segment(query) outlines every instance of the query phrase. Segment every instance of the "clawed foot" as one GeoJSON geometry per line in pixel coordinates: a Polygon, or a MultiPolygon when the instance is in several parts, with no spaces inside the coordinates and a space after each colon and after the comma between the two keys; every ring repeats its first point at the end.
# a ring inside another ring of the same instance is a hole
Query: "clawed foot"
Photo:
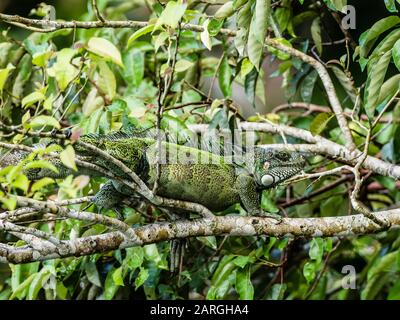
{"type": "Polygon", "coordinates": [[[268,212],[261,210],[257,210],[256,212],[252,213],[253,216],[266,217],[271,218],[275,220],[276,220],[276,224],[278,224],[282,223],[283,219],[279,214],[268,212]]]}

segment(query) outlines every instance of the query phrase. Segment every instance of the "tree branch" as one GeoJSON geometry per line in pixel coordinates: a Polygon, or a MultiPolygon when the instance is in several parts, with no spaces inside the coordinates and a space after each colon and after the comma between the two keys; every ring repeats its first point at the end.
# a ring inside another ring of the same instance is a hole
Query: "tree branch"
{"type": "MultiPolygon", "coordinates": [[[[220,216],[210,219],[204,218],[191,221],[181,220],[165,223],[155,223],[131,229],[136,237],[128,238],[119,231],[67,241],[61,241],[63,248],[62,252],[55,251],[47,254],[43,254],[27,246],[21,247],[12,247],[8,245],[0,244],[0,261],[12,263],[24,263],[73,256],[82,256],[119,249],[177,239],[204,236],[220,236],[224,235],[231,236],[257,236],[262,235],[278,237],[322,237],[345,236],[374,233],[382,231],[382,227],[377,225],[362,214],[347,216],[315,218],[283,218],[282,222],[277,224],[275,219],[251,216],[245,217],[236,215],[220,216]]],[[[396,209],[374,213],[377,218],[388,220],[392,226],[400,226],[400,209],[396,209]]]]}

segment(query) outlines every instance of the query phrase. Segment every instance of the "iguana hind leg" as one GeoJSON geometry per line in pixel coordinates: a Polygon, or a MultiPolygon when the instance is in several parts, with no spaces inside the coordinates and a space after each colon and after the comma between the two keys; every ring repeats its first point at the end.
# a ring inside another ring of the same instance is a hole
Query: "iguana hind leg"
{"type": "Polygon", "coordinates": [[[240,198],[243,205],[246,210],[250,215],[263,216],[269,217],[281,221],[282,217],[277,214],[263,211],[260,206],[261,198],[260,193],[258,192],[256,184],[254,180],[251,176],[244,174],[240,174],[236,180],[236,187],[239,193],[240,198]]]}

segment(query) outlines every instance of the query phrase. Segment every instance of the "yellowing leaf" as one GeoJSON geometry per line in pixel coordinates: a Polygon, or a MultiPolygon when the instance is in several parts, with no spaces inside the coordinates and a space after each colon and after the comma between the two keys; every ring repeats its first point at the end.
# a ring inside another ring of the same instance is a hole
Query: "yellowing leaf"
{"type": "Polygon", "coordinates": [[[180,20],[184,14],[187,6],[187,4],[185,3],[176,2],[172,1],[168,1],[168,2],[165,8],[157,21],[156,27],[158,27],[162,25],[165,25],[170,27],[175,28],[177,27],[180,20]]]}
{"type": "Polygon", "coordinates": [[[104,106],[104,101],[102,97],[98,96],[97,95],[97,89],[93,88],[86,97],[82,107],[82,110],[85,117],[88,117],[92,115],[92,113],[104,106]]]}
{"type": "Polygon", "coordinates": [[[12,70],[16,68],[10,63],[9,63],[6,68],[2,69],[0,69],[0,93],[3,90],[4,86],[5,83],[11,69],[12,70]]]}
{"type": "Polygon", "coordinates": [[[0,200],[6,208],[6,209],[10,210],[14,210],[16,207],[17,202],[15,198],[13,197],[2,197],[0,200]]]}
{"type": "Polygon", "coordinates": [[[102,92],[104,92],[111,101],[115,97],[116,91],[116,80],[114,74],[111,70],[108,65],[105,61],[100,61],[99,64],[99,78],[97,82],[102,92]]]}
{"type": "Polygon", "coordinates": [[[54,53],[51,51],[45,51],[47,52],[36,53],[33,55],[32,62],[33,64],[38,66],[41,67],[45,67],[47,63],[47,62],[52,55],[54,53]]]}
{"type": "Polygon", "coordinates": [[[181,72],[185,71],[190,68],[193,64],[193,62],[183,59],[179,60],[178,60],[175,65],[175,71],[177,72],[181,72]]]}
{"type": "Polygon", "coordinates": [[[202,42],[208,50],[211,50],[212,48],[211,39],[208,30],[208,25],[210,21],[208,18],[202,25],[204,29],[201,33],[200,36],[200,38],[202,42]]]}
{"type": "Polygon", "coordinates": [[[30,126],[33,128],[40,128],[45,126],[49,126],[59,129],[61,128],[59,122],[54,118],[50,116],[49,116],[41,115],[43,116],[38,116],[34,118],[33,119],[30,123],[30,126]]]}
{"type": "Polygon", "coordinates": [[[214,18],[219,19],[223,19],[229,17],[234,13],[233,2],[234,1],[228,1],[218,9],[216,13],[214,14],[214,18]]]}
{"type": "Polygon", "coordinates": [[[313,135],[319,135],[325,128],[334,115],[333,115],[330,113],[319,113],[314,119],[311,124],[310,126],[310,130],[313,135]]]}
{"type": "Polygon", "coordinates": [[[114,282],[117,286],[124,286],[123,278],[122,273],[122,267],[118,267],[113,273],[112,278],[114,282]]]}
{"type": "Polygon", "coordinates": [[[110,60],[118,65],[122,67],[124,67],[121,56],[120,52],[118,49],[114,44],[107,40],[102,38],[97,37],[93,37],[89,40],[88,44],[87,49],[92,52],[102,57],[110,60]]]}
{"type": "Polygon", "coordinates": [[[35,91],[23,98],[21,104],[22,102],[22,107],[26,108],[38,102],[42,101],[46,99],[46,97],[42,92],[36,91],[35,91]]]}
{"type": "Polygon", "coordinates": [[[75,152],[72,146],[70,145],[68,145],[60,154],[60,159],[64,165],[76,171],[77,171],[77,168],[75,162],[75,152]]]}
{"type": "Polygon", "coordinates": [[[57,58],[57,62],[52,65],[52,67],[47,69],[49,76],[55,77],[58,85],[61,91],[64,91],[70,83],[79,74],[79,69],[71,64],[71,61],[77,52],[76,50],[69,48],[65,48],[56,53],[57,58]]]}
{"type": "Polygon", "coordinates": [[[242,78],[246,78],[244,77],[251,72],[254,67],[254,66],[250,61],[248,58],[244,58],[241,64],[240,74],[242,78]]]}
{"type": "Polygon", "coordinates": [[[27,190],[29,186],[29,181],[25,175],[23,174],[19,174],[15,180],[12,184],[12,186],[19,189],[25,191],[23,192],[27,192],[27,190]]]}

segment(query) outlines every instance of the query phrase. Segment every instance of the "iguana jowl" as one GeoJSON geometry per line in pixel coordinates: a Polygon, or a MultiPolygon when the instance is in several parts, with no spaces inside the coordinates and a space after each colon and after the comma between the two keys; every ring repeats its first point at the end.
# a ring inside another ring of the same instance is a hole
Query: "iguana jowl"
{"type": "MultiPolygon", "coordinates": [[[[257,148],[246,154],[243,167],[227,162],[224,157],[194,148],[178,145],[162,141],[162,162],[160,169],[159,187],[156,194],[164,197],[198,203],[213,211],[221,211],[236,203],[241,203],[250,215],[264,214],[260,208],[260,191],[275,186],[302,170],[305,164],[304,158],[300,154],[257,148]]],[[[81,141],[88,143],[99,148],[115,158],[121,161],[146,182],[149,187],[153,185],[156,178],[156,161],[160,156],[157,152],[157,141],[150,138],[143,138],[127,133],[117,132],[106,135],[90,134],[80,137],[81,141]]],[[[111,208],[119,203],[125,195],[130,195],[131,191],[117,181],[111,181],[104,186],[95,197],[95,203],[100,207],[111,208]]],[[[58,173],[45,168],[24,170],[30,180],[36,180],[44,177],[63,178],[71,174],[80,174],[99,175],[80,167],[77,173],[65,167],[58,158],[47,159],[58,168],[58,173]]],[[[107,160],[77,144],[75,148],[76,152],[88,162],[98,165],[109,170],[118,176],[126,178],[122,170],[107,160]]],[[[15,164],[28,154],[22,151],[14,150],[2,158],[0,163],[2,167],[15,164]]]]}

